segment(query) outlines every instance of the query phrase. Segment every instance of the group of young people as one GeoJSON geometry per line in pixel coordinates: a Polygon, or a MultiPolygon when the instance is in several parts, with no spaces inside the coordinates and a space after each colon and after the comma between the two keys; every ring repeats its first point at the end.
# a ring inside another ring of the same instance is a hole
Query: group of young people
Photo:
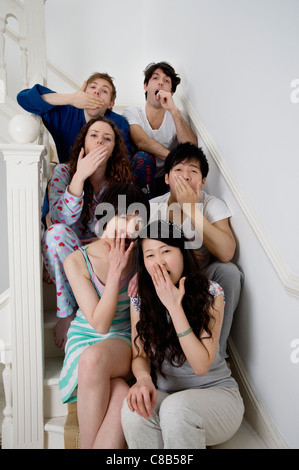
{"type": "Polygon", "coordinates": [[[203,191],[209,169],[208,162],[186,118],[172,99],[180,79],[171,65],[166,62],[152,63],[144,71],[145,105],[127,108],[122,116],[112,111],[117,96],[113,80],[108,74],[98,73],[92,75],[76,93],[56,93],[40,84],[20,92],[17,97],[19,104],[27,111],[41,116],[55,143],[59,162],[55,167],[46,193],[47,226],[41,242],[45,267],[56,286],[57,312],[58,321],[55,330],[55,342],[65,353],[59,384],[63,403],[76,401],[82,448],[110,448],[199,449],[226,441],[236,432],[242,422],[244,407],[237,385],[226,363],[226,347],[234,312],[239,300],[243,275],[232,261],[236,244],[229,222],[231,214],[225,203],[203,191]]]}

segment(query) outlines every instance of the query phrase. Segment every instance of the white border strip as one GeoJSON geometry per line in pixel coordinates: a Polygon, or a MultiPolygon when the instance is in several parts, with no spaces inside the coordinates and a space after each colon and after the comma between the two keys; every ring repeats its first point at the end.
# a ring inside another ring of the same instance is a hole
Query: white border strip
{"type": "Polygon", "coordinates": [[[177,91],[178,97],[190,118],[193,128],[197,131],[212,157],[235,198],[239,205],[262,247],[268,257],[287,292],[295,297],[299,298],[299,278],[290,272],[289,268],[274,244],[271,238],[263,225],[257,216],[252,207],[230,172],[224,159],[218,150],[212,138],[203,124],[199,119],[194,109],[190,103],[182,93],[177,91]]]}

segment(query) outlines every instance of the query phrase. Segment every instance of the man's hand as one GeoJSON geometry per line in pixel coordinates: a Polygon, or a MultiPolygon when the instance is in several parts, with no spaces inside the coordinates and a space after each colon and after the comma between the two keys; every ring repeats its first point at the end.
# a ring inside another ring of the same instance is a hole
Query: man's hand
{"type": "Polygon", "coordinates": [[[171,112],[177,109],[173,99],[172,94],[171,92],[163,91],[165,90],[160,90],[156,95],[156,100],[159,101],[163,109],[167,110],[171,112]]]}
{"type": "Polygon", "coordinates": [[[183,210],[183,205],[186,204],[194,204],[198,202],[200,198],[201,194],[201,192],[200,183],[197,184],[196,191],[194,191],[184,177],[180,175],[174,175],[175,185],[175,189],[176,199],[182,210],[183,210]]]}
{"type": "Polygon", "coordinates": [[[101,99],[94,95],[89,94],[85,92],[86,86],[87,85],[86,80],[78,91],[72,94],[71,99],[71,104],[75,107],[81,109],[93,109],[98,108],[103,106],[103,103],[101,99]]]}

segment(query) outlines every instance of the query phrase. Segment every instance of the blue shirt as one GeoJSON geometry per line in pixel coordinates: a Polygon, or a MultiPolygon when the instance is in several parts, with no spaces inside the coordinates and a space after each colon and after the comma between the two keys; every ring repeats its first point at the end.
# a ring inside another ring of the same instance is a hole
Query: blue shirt
{"type": "MultiPolygon", "coordinates": [[[[54,92],[48,88],[38,84],[29,89],[25,89],[18,93],[17,100],[20,106],[28,112],[41,116],[44,124],[52,136],[55,143],[58,157],[60,164],[69,161],[70,155],[70,150],[74,143],[81,129],[86,123],[83,109],[79,109],[70,105],[64,105],[58,106],[52,105],[43,100],[42,95],[54,92]]],[[[129,125],[127,120],[122,116],[110,110],[107,110],[104,117],[114,122],[122,134],[128,150],[128,156],[131,157],[131,143],[129,133],[129,125]]]]}

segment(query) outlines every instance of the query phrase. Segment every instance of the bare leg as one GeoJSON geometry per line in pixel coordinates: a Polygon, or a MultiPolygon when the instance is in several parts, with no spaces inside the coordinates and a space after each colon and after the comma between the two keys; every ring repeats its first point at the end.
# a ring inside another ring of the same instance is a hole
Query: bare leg
{"type": "Polygon", "coordinates": [[[74,319],[77,308],[75,308],[72,314],[64,318],[58,318],[58,320],[55,326],[54,333],[55,344],[59,349],[64,350],[67,339],[67,334],[71,321],[74,319]]]}
{"type": "Polygon", "coordinates": [[[97,436],[93,447],[96,449],[124,449],[126,443],[121,423],[121,410],[123,402],[127,395],[129,390],[128,384],[122,379],[119,378],[110,380],[111,386],[110,398],[107,411],[97,436]]]}
{"type": "Polygon", "coordinates": [[[120,419],[120,412],[123,400],[126,395],[126,384],[122,381],[113,379],[129,377],[131,362],[131,349],[125,342],[115,339],[108,339],[95,344],[87,348],[82,354],[79,360],[78,383],[78,398],[77,407],[80,432],[81,448],[116,448],[116,444],[122,448],[124,444],[124,439],[120,419]]]}

